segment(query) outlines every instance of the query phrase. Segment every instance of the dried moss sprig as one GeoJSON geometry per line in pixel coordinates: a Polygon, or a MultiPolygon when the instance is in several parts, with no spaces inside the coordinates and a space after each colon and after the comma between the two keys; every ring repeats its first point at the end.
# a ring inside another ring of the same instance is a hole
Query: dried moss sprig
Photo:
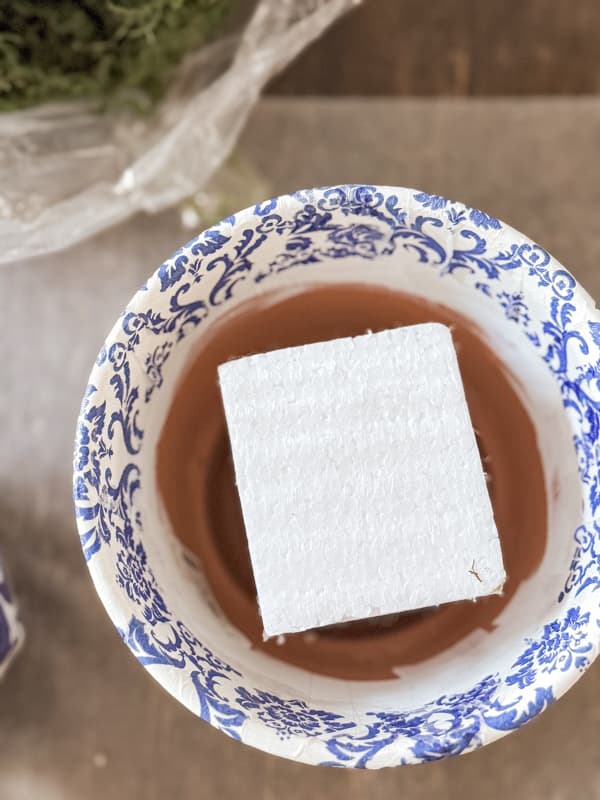
{"type": "Polygon", "coordinates": [[[49,0],[0,0],[0,110],[10,110],[36,105],[45,101],[81,98],[99,98],[102,103],[123,104],[145,110],[161,97],[175,68],[187,53],[198,48],[215,35],[231,10],[235,0],[78,0],[49,0]]]}

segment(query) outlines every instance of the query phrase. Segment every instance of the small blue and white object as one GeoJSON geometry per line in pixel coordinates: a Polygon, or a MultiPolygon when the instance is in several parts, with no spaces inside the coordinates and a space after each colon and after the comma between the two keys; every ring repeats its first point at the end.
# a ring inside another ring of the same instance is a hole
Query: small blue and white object
{"type": "Polygon", "coordinates": [[[24,640],[24,631],[18,617],[17,608],[7,582],[2,563],[0,560],[0,678],[3,676],[9,664],[24,640]]]}

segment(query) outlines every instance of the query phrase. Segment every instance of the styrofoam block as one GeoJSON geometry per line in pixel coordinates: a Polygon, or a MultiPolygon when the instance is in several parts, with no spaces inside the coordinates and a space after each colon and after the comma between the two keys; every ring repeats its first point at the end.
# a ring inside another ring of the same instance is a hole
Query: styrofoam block
{"type": "Polygon", "coordinates": [[[351,620],[422,608],[499,592],[505,579],[501,548],[450,331],[440,324],[427,324],[274,351],[227,362],[219,367],[219,377],[265,636],[273,636],[351,620]]]}

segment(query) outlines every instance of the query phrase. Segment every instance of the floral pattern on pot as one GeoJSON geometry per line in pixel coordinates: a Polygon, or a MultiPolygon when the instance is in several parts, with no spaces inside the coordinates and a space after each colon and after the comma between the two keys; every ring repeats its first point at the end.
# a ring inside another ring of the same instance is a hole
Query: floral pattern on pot
{"type": "Polygon", "coordinates": [[[469,751],[525,724],[560,696],[595,659],[600,633],[600,314],[581,324],[580,304],[584,295],[574,278],[540,247],[487,214],[435,195],[370,186],[340,186],[302,192],[265,202],[229,218],[179,249],[138,292],[99,354],[83,399],[77,430],[74,463],[74,498],[81,544],[97,587],[113,579],[102,599],[127,609],[128,620],[119,633],[133,653],[176,697],[183,684],[194,686],[197,713],[229,736],[289,756],[283,745],[319,741],[302,756],[307,762],[367,768],[379,759],[398,764],[433,760],[469,751]],[[437,697],[417,710],[390,712],[375,709],[359,721],[292,697],[279,696],[249,684],[238,669],[220,658],[177,618],[155,577],[143,543],[144,510],[137,500],[145,476],[138,463],[146,432],[140,422],[144,405],[153,403],[162,390],[164,369],[179,344],[219,307],[230,302],[243,282],[266,285],[282,272],[349,258],[368,263],[404,250],[409,251],[424,270],[435,270],[441,280],[460,273],[464,284],[493,302],[536,350],[553,374],[574,431],[587,524],[574,531],[574,557],[562,591],[556,598],[554,618],[522,643],[522,652],[506,674],[490,674],[464,693],[437,697]],[[528,287],[536,296],[536,309],[530,307],[528,287]],[[145,381],[134,380],[134,367],[145,374],[145,381]],[[157,311],[156,296],[169,298],[157,311]],[[268,746],[263,744],[264,732],[271,732],[268,746]],[[142,332],[152,335],[151,349],[142,332]]]}

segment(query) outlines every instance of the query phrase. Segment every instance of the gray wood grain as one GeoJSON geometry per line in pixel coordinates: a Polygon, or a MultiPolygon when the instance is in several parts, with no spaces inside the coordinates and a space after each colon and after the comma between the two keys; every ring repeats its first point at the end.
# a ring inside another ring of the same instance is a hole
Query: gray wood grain
{"type": "MultiPolygon", "coordinates": [[[[27,645],[0,688],[0,800],[79,800],[185,798],[341,799],[401,797],[420,800],[504,797],[561,800],[600,798],[600,763],[597,743],[600,730],[600,665],[595,665],[567,697],[525,729],[474,755],[428,766],[373,773],[317,769],[281,761],[232,742],[180,707],[142,670],[121,643],[95,595],[79,550],[70,498],[70,462],[75,419],[89,369],[106,332],[141,281],[191,232],[182,230],[174,212],[151,218],[140,217],[68,252],[0,270],[0,540],[21,605],[28,634],[27,645]]],[[[547,247],[600,298],[600,100],[515,101],[268,101],[257,107],[240,149],[276,192],[339,181],[363,181],[411,185],[464,200],[506,220],[547,247]]]]}

